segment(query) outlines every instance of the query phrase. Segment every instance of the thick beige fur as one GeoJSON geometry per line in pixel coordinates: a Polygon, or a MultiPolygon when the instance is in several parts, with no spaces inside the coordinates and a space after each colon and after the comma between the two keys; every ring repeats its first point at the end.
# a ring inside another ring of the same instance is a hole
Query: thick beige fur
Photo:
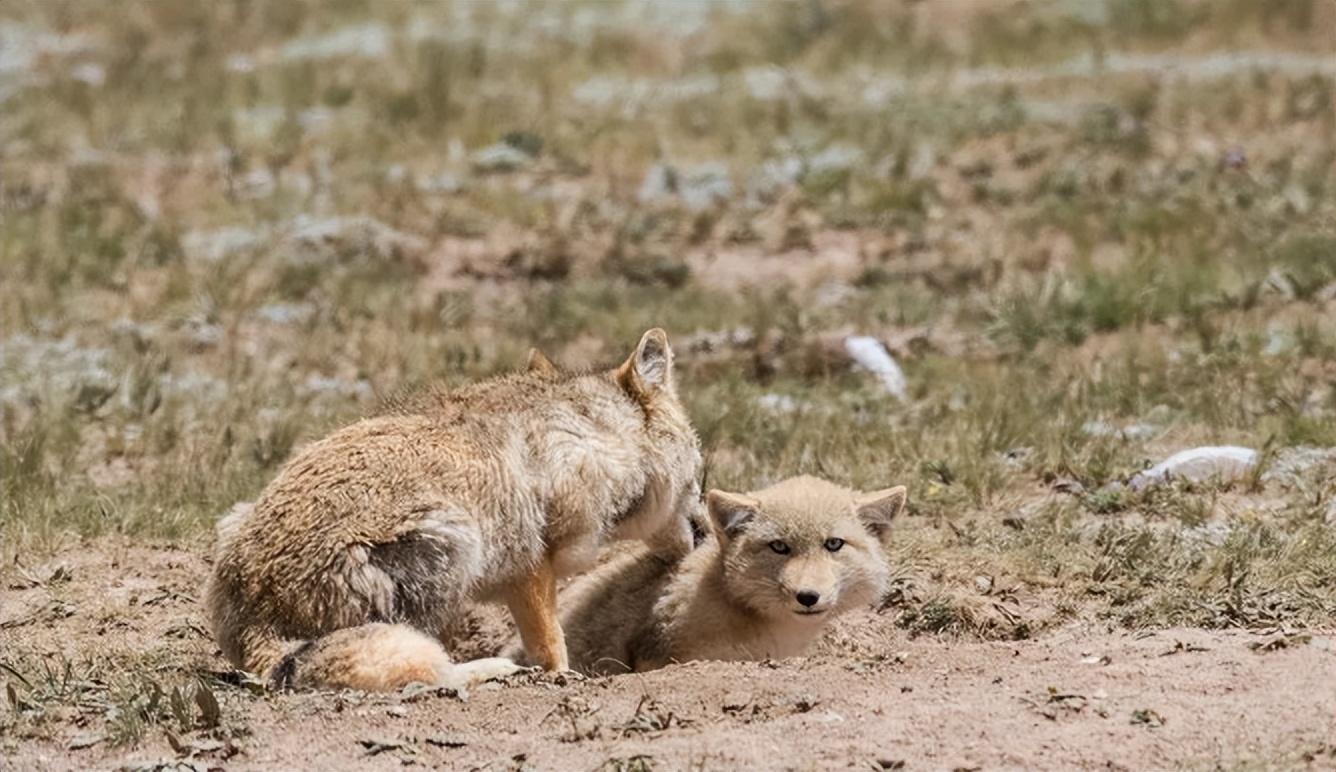
{"type": "Polygon", "coordinates": [[[591,374],[564,374],[535,351],[528,372],[485,381],[455,392],[436,393],[394,413],[363,420],[299,450],[249,509],[239,508],[218,524],[217,560],[207,591],[208,613],[218,644],[231,663],[285,685],[390,690],[412,682],[459,686],[514,671],[515,665],[505,658],[453,665],[438,640],[472,600],[508,603],[531,661],[551,669],[568,668],[566,645],[556,614],[557,579],[590,566],[609,539],[652,537],[677,553],[691,537],[684,513],[699,506],[700,457],[697,439],[672,384],[672,353],[662,330],[650,330],[621,367],[591,374]]]}
{"type": "Polygon", "coordinates": [[[754,660],[794,656],[803,653],[838,613],[873,602],[883,594],[890,570],[885,550],[891,523],[906,503],[906,489],[900,486],[871,493],[861,493],[812,477],[797,477],[747,495],[711,491],[706,499],[716,536],[678,561],[669,550],[656,553],[640,547],[576,580],[563,596],[561,615],[573,668],[591,675],[650,670],[672,662],[695,660],[754,660]]]}

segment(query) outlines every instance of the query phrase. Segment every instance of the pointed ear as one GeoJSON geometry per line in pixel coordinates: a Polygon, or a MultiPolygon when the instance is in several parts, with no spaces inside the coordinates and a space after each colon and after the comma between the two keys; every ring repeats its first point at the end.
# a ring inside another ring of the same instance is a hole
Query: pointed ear
{"type": "Polygon", "coordinates": [[[706,496],[707,507],[721,540],[725,541],[739,533],[742,527],[759,513],[759,502],[754,499],[738,494],[717,490],[710,490],[706,496]]]}
{"type": "Polygon", "coordinates": [[[528,355],[527,367],[526,368],[527,372],[543,375],[556,375],[559,371],[555,364],[537,348],[531,348],[528,355]]]}
{"type": "Polygon", "coordinates": [[[663,390],[671,388],[671,376],[673,356],[669,346],[666,333],[660,328],[655,328],[644,333],[634,352],[616,371],[616,379],[628,393],[639,399],[645,399],[663,390]]]}
{"type": "Polygon", "coordinates": [[[888,541],[891,522],[902,512],[907,500],[907,490],[905,486],[897,486],[890,488],[858,495],[855,504],[857,515],[867,530],[884,542],[888,541]]]}

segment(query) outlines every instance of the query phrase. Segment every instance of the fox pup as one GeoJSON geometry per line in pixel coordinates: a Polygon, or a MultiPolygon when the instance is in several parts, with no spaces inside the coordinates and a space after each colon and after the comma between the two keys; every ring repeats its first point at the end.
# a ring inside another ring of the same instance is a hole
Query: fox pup
{"type": "Polygon", "coordinates": [[[696,435],[674,389],[672,353],[663,330],[648,330],[622,366],[585,375],[561,372],[535,350],[527,372],[487,380],[454,392],[436,393],[408,408],[353,424],[299,450],[250,508],[239,508],[218,523],[217,559],[206,594],[211,626],[224,655],[236,666],[265,675],[276,685],[391,690],[416,682],[457,687],[513,672],[518,666],[503,657],[453,664],[439,641],[469,601],[497,601],[508,604],[530,661],[552,670],[568,669],[567,649],[557,615],[556,580],[592,565],[602,544],[613,538],[648,538],[690,544],[691,533],[681,509],[698,506],[701,459],[696,435]]]}
{"type": "Polygon", "coordinates": [[[672,662],[700,659],[749,660],[795,656],[805,651],[837,613],[874,602],[883,592],[890,573],[885,550],[892,522],[905,506],[907,493],[903,485],[867,494],[856,492],[817,478],[801,476],[746,495],[713,490],[705,497],[715,537],[679,559],[670,551],[633,550],[579,579],[564,593],[561,616],[573,668],[591,675],[650,670],[672,662]]]}

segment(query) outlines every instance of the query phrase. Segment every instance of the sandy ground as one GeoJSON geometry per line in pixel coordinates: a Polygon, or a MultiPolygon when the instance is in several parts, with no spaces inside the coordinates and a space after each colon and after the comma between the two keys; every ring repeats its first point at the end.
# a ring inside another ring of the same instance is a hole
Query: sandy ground
{"type": "MultiPolygon", "coordinates": [[[[647,674],[587,680],[540,674],[482,686],[463,699],[431,692],[382,695],[310,693],[253,695],[242,688],[215,684],[223,718],[219,729],[173,734],[152,725],[135,744],[115,746],[107,739],[71,751],[104,728],[102,708],[69,705],[17,723],[23,737],[3,740],[0,769],[162,768],[181,761],[206,769],[389,769],[411,764],[453,769],[985,769],[1336,768],[1336,655],[1329,632],[1302,635],[1175,629],[1133,633],[1074,624],[1029,641],[991,642],[907,636],[886,617],[869,611],[840,620],[812,657],[765,663],[690,663],[647,674]]],[[[206,635],[197,595],[206,567],[198,555],[178,549],[96,545],[66,552],[39,567],[7,567],[0,585],[0,662],[22,663],[45,657],[112,663],[102,678],[111,683],[126,670],[219,677],[226,668],[206,635]]],[[[495,638],[495,616],[482,617],[479,636],[495,638]]]]}

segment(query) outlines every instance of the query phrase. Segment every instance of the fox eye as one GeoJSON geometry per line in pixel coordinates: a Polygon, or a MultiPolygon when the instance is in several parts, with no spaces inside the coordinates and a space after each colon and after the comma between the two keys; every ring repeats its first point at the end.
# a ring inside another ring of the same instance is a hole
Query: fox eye
{"type": "Polygon", "coordinates": [[[832,537],[825,540],[823,547],[830,552],[837,552],[843,547],[845,543],[843,539],[832,537]]]}
{"type": "Polygon", "coordinates": [[[790,546],[785,542],[780,540],[775,540],[768,543],[769,548],[776,553],[781,555],[788,554],[791,550],[790,546]]]}

